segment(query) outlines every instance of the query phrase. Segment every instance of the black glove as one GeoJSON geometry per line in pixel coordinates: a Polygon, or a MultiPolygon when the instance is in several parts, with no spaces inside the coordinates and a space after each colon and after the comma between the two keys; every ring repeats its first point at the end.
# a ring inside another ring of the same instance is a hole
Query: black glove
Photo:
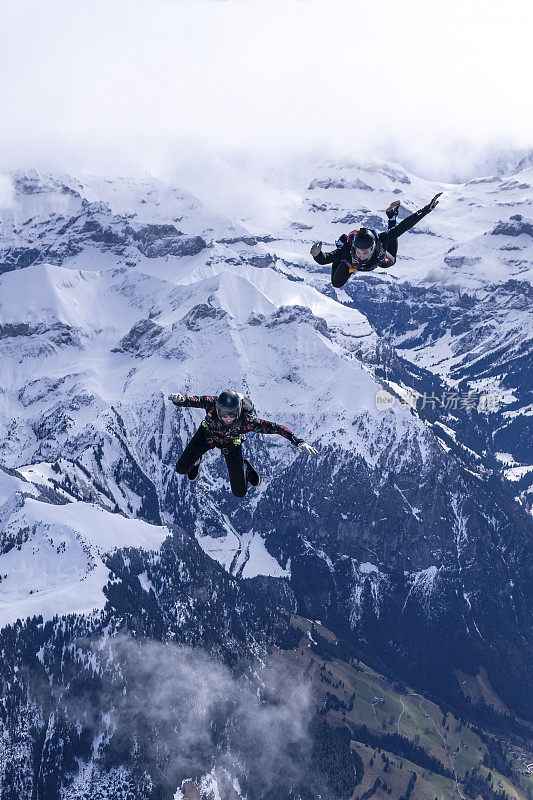
{"type": "Polygon", "coordinates": [[[322,250],[322,242],[317,242],[311,247],[310,254],[314,257],[316,257],[322,250]]]}
{"type": "Polygon", "coordinates": [[[441,191],[434,196],[428,204],[427,207],[430,211],[434,210],[439,201],[438,198],[442,195],[441,191]]]}

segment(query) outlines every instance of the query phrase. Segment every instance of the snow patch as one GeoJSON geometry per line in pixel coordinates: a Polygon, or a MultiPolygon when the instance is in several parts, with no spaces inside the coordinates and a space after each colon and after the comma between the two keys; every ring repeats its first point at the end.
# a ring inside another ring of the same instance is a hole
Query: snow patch
{"type": "Polygon", "coordinates": [[[373,564],[369,562],[365,562],[360,564],[358,568],[360,572],[364,574],[375,573],[379,573],[378,567],[373,564]]]}
{"type": "Polygon", "coordinates": [[[283,569],[276,559],[267,551],[264,541],[261,535],[252,531],[242,535],[233,531],[222,537],[212,537],[208,535],[197,535],[198,541],[203,550],[212,558],[220,563],[229,571],[244,578],[251,578],[261,575],[279,578],[290,578],[290,567],[283,569]]]}
{"type": "Polygon", "coordinates": [[[533,465],[529,465],[527,466],[519,466],[508,469],[504,471],[504,475],[507,480],[513,482],[519,481],[526,475],[533,471],[533,465]]]}
{"type": "Polygon", "coordinates": [[[150,590],[155,591],[153,585],[149,579],[148,579],[146,571],[144,571],[138,575],[139,580],[143,589],[149,594],[150,590]]]}

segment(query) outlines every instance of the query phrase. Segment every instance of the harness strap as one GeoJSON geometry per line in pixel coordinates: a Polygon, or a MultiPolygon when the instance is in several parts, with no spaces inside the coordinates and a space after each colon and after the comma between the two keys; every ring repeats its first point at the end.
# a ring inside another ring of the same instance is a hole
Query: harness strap
{"type": "Polygon", "coordinates": [[[242,444],[246,437],[244,434],[233,435],[230,433],[225,433],[209,426],[204,418],[201,424],[207,431],[209,435],[208,442],[209,440],[218,446],[217,439],[219,440],[220,445],[226,444],[230,442],[235,446],[243,445],[242,444]]]}

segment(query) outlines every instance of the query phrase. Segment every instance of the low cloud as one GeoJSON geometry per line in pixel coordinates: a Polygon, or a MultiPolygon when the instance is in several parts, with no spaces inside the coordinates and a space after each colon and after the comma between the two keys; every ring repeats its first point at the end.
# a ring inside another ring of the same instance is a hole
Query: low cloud
{"type": "Polygon", "coordinates": [[[8,209],[13,207],[14,201],[14,187],[10,176],[0,174],[0,209],[8,209]]]}
{"type": "Polygon", "coordinates": [[[237,678],[228,667],[201,651],[181,646],[118,636],[101,643],[80,646],[79,655],[97,665],[103,683],[99,691],[75,696],[63,695],[70,719],[92,727],[95,739],[100,733],[105,744],[99,756],[102,769],[123,765],[146,771],[174,791],[184,779],[199,779],[215,770],[221,770],[245,788],[248,783],[253,789],[253,796],[261,796],[270,790],[295,786],[307,770],[309,745],[308,728],[313,710],[309,681],[290,672],[281,660],[260,671],[260,678],[237,678]]]}
{"type": "Polygon", "coordinates": [[[385,0],[377,8],[348,0],[149,0],[85,0],[74,4],[65,0],[20,0],[3,4],[0,48],[2,127],[0,137],[1,167],[27,166],[81,173],[91,170],[115,174],[170,171],[187,163],[201,175],[202,152],[249,153],[257,163],[275,164],[277,160],[320,152],[360,158],[376,156],[408,162],[427,176],[444,179],[484,163],[484,152],[519,152],[533,148],[533,121],[528,102],[529,36],[533,11],[528,0],[514,0],[510,6],[453,0],[441,7],[413,0],[385,0]]]}

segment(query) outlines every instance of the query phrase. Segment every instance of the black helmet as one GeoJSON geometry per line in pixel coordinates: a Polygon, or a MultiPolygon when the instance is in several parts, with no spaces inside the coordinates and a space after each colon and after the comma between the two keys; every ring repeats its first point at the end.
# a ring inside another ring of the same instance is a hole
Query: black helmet
{"type": "Polygon", "coordinates": [[[356,255],[356,250],[371,250],[371,253],[367,260],[374,254],[377,243],[375,234],[370,230],[362,226],[357,232],[353,240],[351,250],[352,257],[357,260],[361,260],[359,256],[356,255]]]}
{"type": "Polygon", "coordinates": [[[230,417],[235,420],[240,416],[242,409],[242,400],[240,395],[236,392],[228,390],[222,392],[216,400],[216,412],[219,419],[230,417]]]}

